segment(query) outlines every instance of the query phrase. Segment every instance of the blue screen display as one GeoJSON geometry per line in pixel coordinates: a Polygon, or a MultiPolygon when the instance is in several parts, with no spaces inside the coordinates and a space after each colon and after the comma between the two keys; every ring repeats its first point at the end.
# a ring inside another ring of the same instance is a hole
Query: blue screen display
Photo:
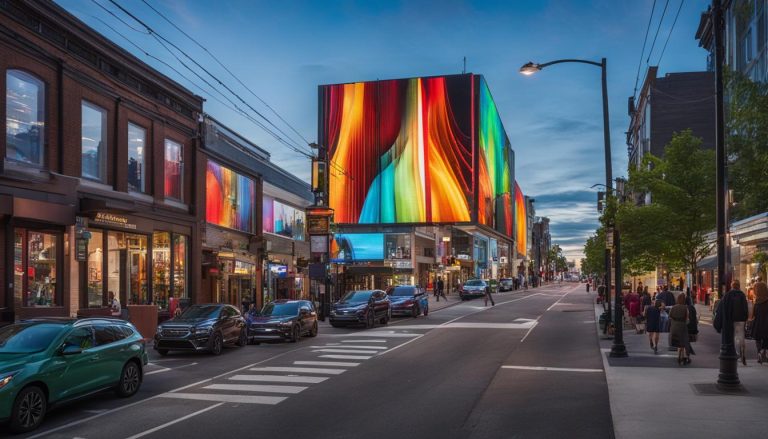
{"type": "Polygon", "coordinates": [[[370,261],[384,259],[384,234],[378,233],[363,233],[359,234],[335,234],[332,247],[332,261],[337,262],[370,261]]]}

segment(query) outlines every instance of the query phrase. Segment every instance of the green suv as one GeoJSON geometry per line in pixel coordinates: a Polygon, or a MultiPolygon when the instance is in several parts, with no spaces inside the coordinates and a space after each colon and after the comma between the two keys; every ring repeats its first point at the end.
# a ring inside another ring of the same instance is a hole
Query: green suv
{"type": "Polygon", "coordinates": [[[148,362],[143,338],[133,325],[123,320],[105,318],[77,319],[39,319],[27,320],[0,328],[0,421],[8,421],[11,431],[18,432],[32,431],[40,425],[49,407],[106,389],[113,389],[120,397],[129,397],[136,393],[142,382],[143,368],[148,362]]]}

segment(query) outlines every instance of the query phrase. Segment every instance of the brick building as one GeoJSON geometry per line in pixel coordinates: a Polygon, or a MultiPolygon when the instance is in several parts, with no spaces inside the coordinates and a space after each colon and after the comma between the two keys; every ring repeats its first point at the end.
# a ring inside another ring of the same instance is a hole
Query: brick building
{"type": "Polygon", "coordinates": [[[109,292],[114,292],[137,316],[150,309],[162,314],[172,312],[182,298],[193,298],[200,285],[200,224],[203,218],[197,206],[199,128],[198,119],[202,111],[202,99],[137,59],[52,2],[0,1],[0,111],[4,136],[0,137],[0,283],[0,308],[4,321],[33,316],[60,316],[108,313],[109,292]]]}

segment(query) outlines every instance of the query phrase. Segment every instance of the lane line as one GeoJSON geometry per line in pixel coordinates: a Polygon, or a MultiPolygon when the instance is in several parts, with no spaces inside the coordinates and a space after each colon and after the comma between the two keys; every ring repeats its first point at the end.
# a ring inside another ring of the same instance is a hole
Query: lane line
{"type": "Polygon", "coordinates": [[[366,360],[372,358],[372,356],[367,356],[345,355],[341,355],[329,354],[327,355],[320,355],[321,358],[341,359],[358,360],[366,360]]]}
{"type": "Polygon", "coordinates": [[[323,361],[293,361],[295,362],[292,364],[301,365],[329,366],[346,367],[354,367],[359,365],[362,363],[350,362],[345,362],[323,361]]]}
{"type": "Polygon", "coordinates": [[[180,422],[208,411],[218,407],[224,404],[222,401],[218,403],[213,405],[206,408],[189,414],[182,417],[161,425],[137,434],[129,437],[126,439],[136,439],[142,437],[160,430],[180,422]]]}
{"type": "Polygon", "coordinates": [[[504,365],[500,367],[503,369],[530,370],[537,371],[548,371],[569,372],[592,373],[602,373],[603,369],[574,368],[543,367],[535,366],[522,366],[504,365]]]}
{"type": "Polygon", "coordinates": [[[347,371],[344,369],[319,368],[297,367],[261,367],[259,368],[253,368],[249,369],[250,371],[273,372],[287,372],[304,373],[323,374],[338,375],[347,371]]]}
{"type": "Polygon", "coordinates": [[[314,349],[340,348],[347,349],[375,350],[385,350],[388,348],[385,346],[373,346],[351,345],[328,345],[324,346],[309,346],[309,348],[314,349]]]}
{"type": "Polygon", "coordinates": [[[265,396],[235,395],[211,394],[187,393],[167,393],[162,395],[162,397],[168,398],[192,400],[211,401],[216,401],[234,403],[275,405],[287,399],[287,397],[265,396]]]}
{"type": "Polygon", "coordinates": [[[267,385],[245,384],[213,384],[208,386],[203,387],[204,389],[219,390],[244,391],[253,392],[280,393],[297,394],[309,387],[297,386],[267,385]]]}
{"type": "Polygon", "coordinates": [[[169,368],[160,368],[162,369],[153,370],[149,372],[146,372],[142,375],[146,376],[160,373],[167,372],[173,369],[169,368]]]}
{"type": "Polygon", "coordinates": [[[229,380],[238,381],[252,381],[275,382],[298,383],[304,383],[313,384],[320,383],[328,379],[328,377],[297,376],[263,375],[236,375],[229,378],[229,380]]]}

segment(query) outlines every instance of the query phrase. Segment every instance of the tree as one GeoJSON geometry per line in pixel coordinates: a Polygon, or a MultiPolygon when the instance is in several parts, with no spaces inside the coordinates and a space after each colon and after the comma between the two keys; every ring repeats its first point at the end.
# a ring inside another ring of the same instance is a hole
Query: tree
{"type": "Polygon", "coordinates": [[[605,270],[604,262],[605,248],[605,229],[601,227],[596,230],[594,234],[587,239],[584,248],[584,253],[585,257],[582,261],[581,268],[583,274],[588,275],[602,275],[605,270]]]}
{"type": "Polygon", "coordinates": [[[670,269],[683,268],[693,273],[698,262],[710,253],[712,246],[704,237],[715,227],[715,160],[714,151],[701,149],[701,139],[694,137],[689,129],[675,134],[665,149],[664,159],[648,154],[643,159],[641,170],[630,169],[628,186],[632,191],[651,194],[651,203],[643,206],[622,206],[617,215],[622,236],[622,247],[628,247],[634,264],[641,267],[654,262],[667,264],[670,269]]]}
{"type": "Polygon", "coordinates": [[[727,120],[727,138],[729,185],[733,190],[736,203],[732,210],[734,218],[741,219],[768,210],[768,162],[768,83],[757,83],[740,73],[728,71],[727,86],[729,97],[727,120]]]}

